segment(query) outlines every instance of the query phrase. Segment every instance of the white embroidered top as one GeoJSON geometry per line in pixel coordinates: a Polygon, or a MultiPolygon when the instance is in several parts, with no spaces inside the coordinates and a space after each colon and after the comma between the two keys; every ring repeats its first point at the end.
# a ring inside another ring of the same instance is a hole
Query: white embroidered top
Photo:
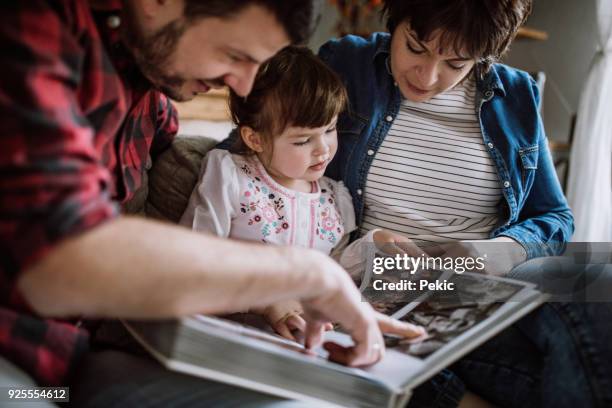
{"type": "Polygon", "coordinates": [[[356,228],[355,219],[350,193],[342,182],[323,177],[317,182],[313,182],[312,193],[304,193],[288,189],[272,179],[256,156],[245,156],[232,154],[224,150],[215,149],[208,153],[201,167],[199,181],[191,196],[186,210],[179,223],[194,230],[211,232],[219,236],[286,245],[294,245],[318,250],[328,254],[340,243],[341,239],[356,228]]]}

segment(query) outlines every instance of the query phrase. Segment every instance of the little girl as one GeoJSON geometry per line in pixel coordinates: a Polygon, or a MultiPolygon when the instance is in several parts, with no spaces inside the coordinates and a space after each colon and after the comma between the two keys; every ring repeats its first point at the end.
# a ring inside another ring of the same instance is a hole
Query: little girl
{"type": "MultiPolygon", "coordinates": [[[[202,164],[199,181],[193,192],[186,210],[181,219],[181,224],[198,231],[210,232],[220,236],[284,245],[296,245],[315,249],[329,254],[345,246],[350,232],[356,229],[354,211],[349,191],[342,183],[323,176],[327,166],[336,153],[337,143],[336,121],[347,100],[346,92],[339,78],[305,47],[287,47],[260,68],[252,91],[246,99],[230,93],[230,108],[233,121],[237,127],[238,137],[231,151],[216,149],[209,152],[202,164]]],[[[259,311],[280,335],[294,340],[293,331],[304,332],[305,322],[301,316],[302,310],[298,302],[281,302],[259,311]]]]}

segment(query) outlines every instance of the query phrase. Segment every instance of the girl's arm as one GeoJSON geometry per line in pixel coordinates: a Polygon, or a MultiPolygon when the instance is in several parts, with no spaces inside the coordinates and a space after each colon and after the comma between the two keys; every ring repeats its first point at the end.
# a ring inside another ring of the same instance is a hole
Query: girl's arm
{"type": "Polygon", "coordinates": [[[235,215],[239,191],[239,186],[236,165],[233,160],[231,154],[224,150],[214,149],[209,152],[202,163],[199,180],[191,195],[186,209],[180,221],[181,225],[196,231],[208,232],[221,237],[229,237],[232,219],[235,215]]]}

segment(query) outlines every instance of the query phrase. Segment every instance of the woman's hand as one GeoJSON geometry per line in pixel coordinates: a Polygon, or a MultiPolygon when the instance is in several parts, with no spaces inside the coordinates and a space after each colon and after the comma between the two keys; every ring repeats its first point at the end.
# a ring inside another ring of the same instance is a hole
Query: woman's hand
{"type": "Polygon", "coordinates": [[[527,260],[527,254],[523,246],[516,241],[508,237],[498,237],[493,239],[476,241],[461,241],[438,245],[428,250],[431,256],[435,256],[455,258],[463,257],[475,259],[479,257],[484,258],[484,271],[477,271],[497,276],[501,276],[507,274],[516,266],[527,260]]]}
{"type": "Polygon", "coordinates": [[[379,250],[389,255],[403,255],[405,254],[412,257],[418,257],[424,254],[428,254],[424,250],[419,247],[409,238],[402,235],[383,229],[374,231],[373,240],[378,250],[379,250]]]}

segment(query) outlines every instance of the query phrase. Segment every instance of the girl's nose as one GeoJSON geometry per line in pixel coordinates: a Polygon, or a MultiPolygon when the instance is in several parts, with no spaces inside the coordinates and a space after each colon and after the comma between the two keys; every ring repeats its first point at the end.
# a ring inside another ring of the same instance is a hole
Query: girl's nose
{"type": "Polygon", "coordinates": [[[324,156],[328,154],[330,149],[329,144],[324,141],[326,140],[321,140],[316,146],[314,152],[313,150],[313,154],[316,156],[324,156]]]}

